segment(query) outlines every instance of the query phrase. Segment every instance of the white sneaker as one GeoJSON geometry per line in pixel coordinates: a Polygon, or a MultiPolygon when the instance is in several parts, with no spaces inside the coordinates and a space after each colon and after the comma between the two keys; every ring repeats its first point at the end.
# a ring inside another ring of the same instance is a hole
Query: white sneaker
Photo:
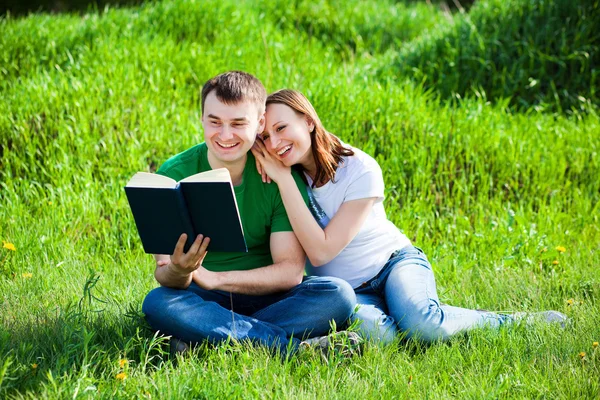
{"type": "Polygon", "coordinates": [[[537,312],[530,313],[528,312],[517,312],[510,315],[514,320],[520,322],[522,321],[528,324],[539,322],[550,323],[558,323],[563,329],[569,318],[564,314],[553,310],[537,312]]]}
{"type": "Polygon", "coordinates": [[[320,351],[326,359],[331,352],[340,353],[348,356],[355,353],[362,341],[361,337],[356,332],[348,331],[341,331],[332,333],[326,336],[322,336],[306,339],[300,343],[300,351],[303,352],[310,348],[320,351]]]}

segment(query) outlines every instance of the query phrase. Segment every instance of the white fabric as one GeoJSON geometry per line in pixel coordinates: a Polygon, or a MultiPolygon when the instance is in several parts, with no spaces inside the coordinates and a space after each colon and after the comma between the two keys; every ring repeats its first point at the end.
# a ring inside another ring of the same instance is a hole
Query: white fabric
{"type": "MultiPolygon", "coordinates": [[[[328,263],[320,267],[314,267],[307,261],[307,271],[310,275],[327,276],[333,276],[346,280],[354,288],[376,276],[394,251],[410,245],[410,241],[386,216],[383,204],[384,194],[384,183],[381,169],[377,163],[372,157],[360,150],[346,145],[354,151],[354,156],[344,157],[343,163],[338,167],[334,179],[321,187],[312,189],[314,198],[327,217],[326,222],[332,218],[344,202],[354,200],[373,197],[377,198],[369,215],[358,233],[355,237],[341,253],[328,263]]],[[[308,183],[312,185],[311,179],[307,175],[308,183]]]]}

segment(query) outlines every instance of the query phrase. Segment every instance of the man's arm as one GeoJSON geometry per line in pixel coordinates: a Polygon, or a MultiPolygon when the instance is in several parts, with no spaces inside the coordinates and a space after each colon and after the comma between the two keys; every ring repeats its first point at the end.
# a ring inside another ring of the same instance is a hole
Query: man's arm
{"type": "Polygon", "coordinates": [[[249,295],[264,295],[289,290],[302,282],[305,263],[305,254],[296,237],[292,231],[270,233],[270,248],[273,261],[272,265],[245,271],[212,272],[200,267],[193,272],[193,281],[201,287],[208,290],[220,290],[249,295]]]}
{"type": "Polygon", "coordinates": [[[193,272],[200,266],[206,254],[206,250],[210,240],[199,235],[190,248],[187,253],[183,252],[185,243],[187,239],[187,234],[182,234],[177,243],[172,256],[166,255],[154,255],[156,261],[155,278],[162,286],[178,289],[186,289],[192,281],[193,272]]]}
{"type": "Polygon", "coordinates": [[[159,254],[154,255],[156,262],[156,268],[154,274],[156,281],[162,286],[178,289],[184,289],[188,287],[192,281],[192,273],[180,274],[170,265],[170,256],[159,254]]]}

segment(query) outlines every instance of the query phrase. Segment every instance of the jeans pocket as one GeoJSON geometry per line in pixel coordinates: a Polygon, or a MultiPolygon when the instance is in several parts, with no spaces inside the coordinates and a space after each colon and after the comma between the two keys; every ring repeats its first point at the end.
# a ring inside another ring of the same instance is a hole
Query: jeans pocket
{"type": "Polygon", "coordinates": [[[432,270],[432,267],[430,263],[427,259],[428,258],[419,258],[414,260],[413,259],[413,263],[417,265],[419,265],[427,269],[432,270]]]}
{"type": "Polygon", "coordinates": [[[393,264],[392,268],[400,267],[404,265],[411,264],[418,265],[428,269],[432,270],[431,264],[422,250],[416,251],[412,249],[410,250],[399,254],[390,262],[393,264]]]}
{"type": "Polygon", "coordinates": [[[424,251],[420,248],[415,246],[413,246],[420,254],[425,255],[424,251]]]}

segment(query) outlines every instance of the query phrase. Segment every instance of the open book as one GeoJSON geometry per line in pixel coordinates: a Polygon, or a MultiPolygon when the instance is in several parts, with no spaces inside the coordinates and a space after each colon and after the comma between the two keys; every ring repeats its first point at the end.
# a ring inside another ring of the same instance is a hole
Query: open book
{"type": "Polygon", "coordinates": [[[192,175],[178,182],[170,178],[156,174],[141,172],[136,173],[126,185],[125,190],[145,252],[152,254],[172,254],[181,234],[186,233],[188,238],[185,247],[186,253],[199,233],[211,239],[207,251],[224,252],[247,252],[242,226],[229,171],[225,167],[192,175]]]}

